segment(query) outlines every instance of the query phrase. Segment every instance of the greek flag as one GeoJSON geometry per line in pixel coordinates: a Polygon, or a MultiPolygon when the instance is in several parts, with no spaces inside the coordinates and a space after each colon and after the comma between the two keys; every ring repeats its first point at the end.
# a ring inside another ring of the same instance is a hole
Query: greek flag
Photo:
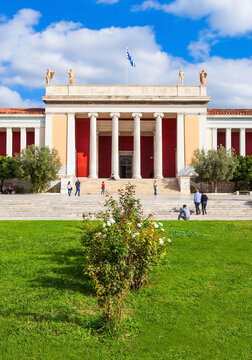
{"type": "Polygon", "coordinates": [[[132,67],[136,67],[136,65],[132,57],[129,52],[128,47],[126,50],[126,56],[130,63],[132,67]]]}

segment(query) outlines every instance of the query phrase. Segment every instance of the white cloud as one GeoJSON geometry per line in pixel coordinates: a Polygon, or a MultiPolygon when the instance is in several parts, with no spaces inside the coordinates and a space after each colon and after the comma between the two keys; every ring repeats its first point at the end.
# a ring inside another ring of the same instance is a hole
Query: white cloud
{"type": "Polygon", "coordinates": [[[157,10],[161,10],[168,13],[183,17],[188,17],[194,19],[206,17],[211,29],[218,32],[219,36],[234,36],[243,35],[252,32],[252,0],[182,0],[176,0],[170,3],[164,4],[154,0],[146,0],[140,5],[133,6],[132,11],[153,9],[157,10]]]}
{"type": "Polygon", "coordinates": [[[42,107],[42,104],[39,102],[28,100],[30,99],[23,100],[18,92],[12,90],[7,87],[3,86],[0,86],[0,107],[7,108],[12,107],[16,108],[23,107],[42,107]]]}
{"type": "Polygon", "coordinates": [[[201,59],[203,60],[208,58],[210,53],[211,46],[212,46],[217,43],[217,41],[214,34],[213,33],[206,30],[204,30],[200,32],[198,41],[192,41],[187,48],[188,48],[189,51],[191,56],[198,60],[201,59]]]}
{"type": "Polygon", "coordinates": [[[112,4],[118,3],[120,1],[118,0],[97,0],[97,3],[112,4]]]}
{"type": "MultiPolygon", "coordinates": [[[[45,83],[45,72],[48,67],[56,73],[52,83],[64,84],[68,83],[68,76],[66,70],[72,68],[76,75],[76,84],[122,84],[125,80],[125,44],[128,44],[132,55],[136,63],[136,68],[129,68],[128,75],[129,83],[140,84],[178,84],[178,72],[181,67],[185,73],[184,84],[199,84],[199,77],[198,72],[203,68],[208,72],[207,83],[209,93],[212,97],[211,107],[252,107],[252,58],[235,60],[216,57],[208,58],[208,49],[200,50],[205,52],[204,62],[198,62],[193,64],[172,56],[162,50],[156,41],[152,27],[105,28],[98,30],[92,30],[72,22],[60,22],[52,24],[42,31],[36,31],[34,27],[37,23],[40,16],[38,12],[26,9],[21,11],[12,19],[0,24],[0,41],[1,45],[0,60],[0,81],[2,102],[0,106],[32,106],[32,102],[25,100],[16,92],[11,90],[12,86],[19,85],[31,90],[36,88],[44,89],[45,83]]],[[[196,54],[200,47],[192,44],[189,50],[196,54]]],[[[210,36],[210,32],[201,36],[210,36]]]]}

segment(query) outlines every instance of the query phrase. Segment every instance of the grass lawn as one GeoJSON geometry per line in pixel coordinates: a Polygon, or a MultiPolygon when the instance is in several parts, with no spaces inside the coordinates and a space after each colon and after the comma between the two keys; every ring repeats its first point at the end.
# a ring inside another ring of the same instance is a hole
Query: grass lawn
{"type": "Polygon", "coordinates": [[[127,301],[126,313],[119,336],[110,337],[98,330],[99,319],[96,302],[89,283],[82,273],[83,262],[80,245],[81,223],[71,221],[1,221],[0,229],[0,359],[21,360],[43,359],[124,360],[128,359],[151,360],[183,359],[194,360],[234,360],[252,359],[252,222],[196,221],[181,222],[171,221],[164,222],[167,233],[172,240],[170,251],[167,261],[153,271],[148,284],[139,292],[130,294],[127,301]]]}

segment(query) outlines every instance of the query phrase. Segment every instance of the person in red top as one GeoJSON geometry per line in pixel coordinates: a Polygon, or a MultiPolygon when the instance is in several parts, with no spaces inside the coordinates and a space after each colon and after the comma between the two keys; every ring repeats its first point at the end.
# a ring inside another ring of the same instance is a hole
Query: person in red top
{"type": "Polygon", "coordinates": [[[101,194],[103,194],[104,196],[105,190],[105,185],[104,181],[102,181],[101,188],[101,194]]]}

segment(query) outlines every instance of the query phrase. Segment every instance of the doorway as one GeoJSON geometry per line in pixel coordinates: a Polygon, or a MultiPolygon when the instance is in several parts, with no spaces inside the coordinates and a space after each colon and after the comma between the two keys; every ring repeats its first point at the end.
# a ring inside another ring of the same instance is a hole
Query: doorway
{"type": "Polygon", "coordinates": [[[120,156],[120,178],[132,178],[132,156],[127,156],[123,155],[125,156],[120,156]]]}

